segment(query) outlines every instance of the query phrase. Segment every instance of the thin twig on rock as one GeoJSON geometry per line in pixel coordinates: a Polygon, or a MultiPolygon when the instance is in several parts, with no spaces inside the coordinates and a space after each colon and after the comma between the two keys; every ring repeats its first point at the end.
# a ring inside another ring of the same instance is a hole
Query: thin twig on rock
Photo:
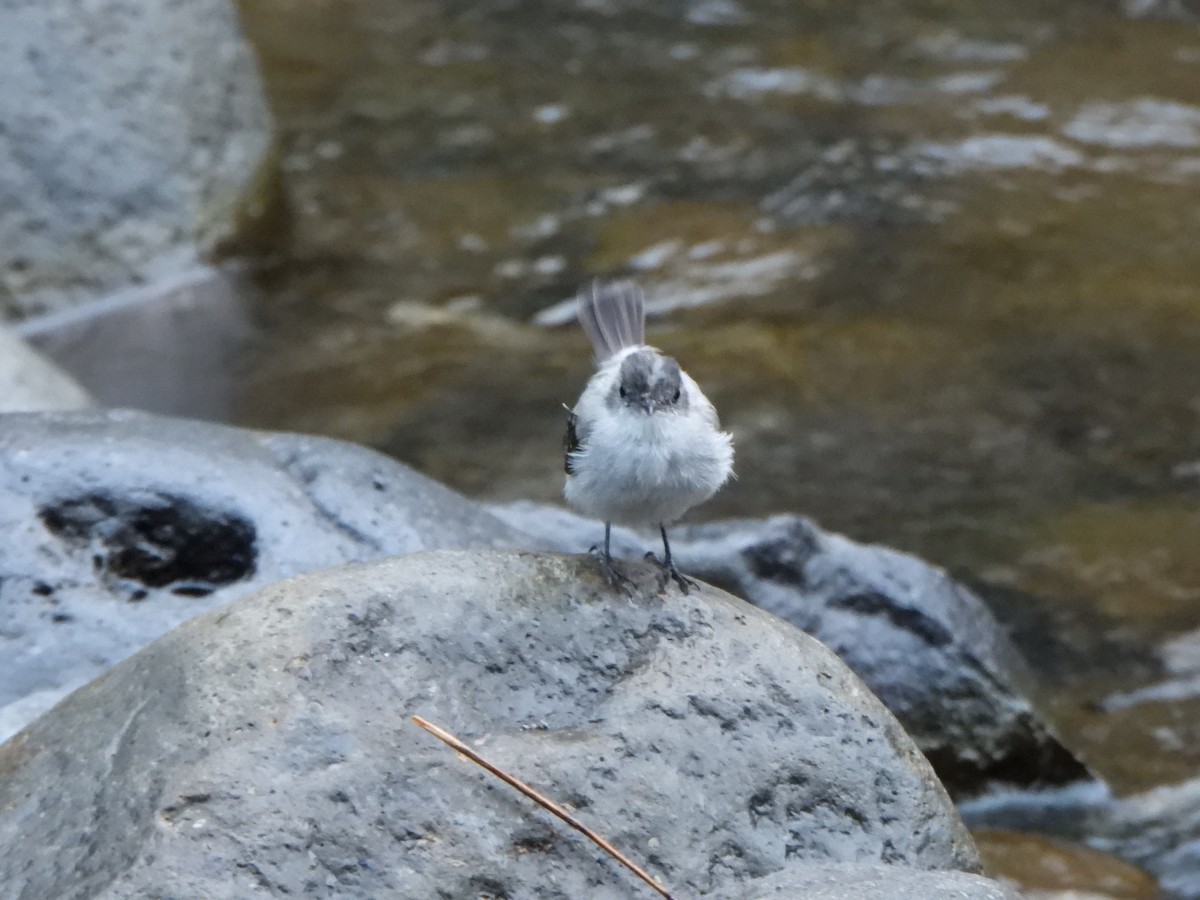
{"type": "Polygon", "coordinates": [[[502,770],[482,757],[454,735],[416,715],[411,717],[415,723],[479,766],[517,790],[590,840],[648,885],[666,900],[673,900],[672,895],[655,881],[651,875],[624,855],[605,839],[576,818],[561,806],[515,777],[502,770]]]}

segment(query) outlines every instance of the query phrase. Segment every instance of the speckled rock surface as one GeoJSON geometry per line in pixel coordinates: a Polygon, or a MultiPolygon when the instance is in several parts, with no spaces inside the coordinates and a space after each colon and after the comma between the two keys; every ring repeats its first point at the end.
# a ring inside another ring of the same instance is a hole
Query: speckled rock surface
{"type": "Polygon", "coordinates": [[[32,0],[5,0],[0,38],[0,58],[5,59],[4,88],[0,97],[0,273],[0,318],[19,318],[69,306],[131,283],[152,280],[190,264],[235,229],[237,219],[247,213],[270,150],[271,124],[252,51],[244,39],[230,0],[166,0],[142,5],[113,0],[49,3],[32,0]]]}
{"type": "MultiPolygon", "coordinates": [[[[178,623],[281,578],[313,569],[423,549],[466,547],[542,547],[580,552],[602,536],[602,528],[558,509],[525,506],[494,510],[509,521],[380,455],[342,442],[290,435],[271,435],[123,412],[7,416],[0,431],[0,523],[10,537],[0,548],[0,738],[12,733],[65,694],[178,623]]],[[[900,717],[952,788],[968,793],[992,782],[1036,783],[1079,774],[1025,699],[1024,671],[995,622],[975,597],[920,560],[880,547],[867,547],[821,532],[805,520],[783,517],[762,522],[728,523],[676,531],[676,550],[686,569],[793,621],[836,649],[900,717]]],[[[634,535],[618,531],[614,546],[627,557],[640,558],[645,547],[634,535]]]]}
{"type": "Polygon", "coordinates": [[[0,740],[8,736],[66,694],[179,623],[272,582],[303,571],[424,549],[515,545],[515,535],[471,501],[379,454],[344,442],[301,436],[264,433],[118,411],[68,414],[19,414],[0,416],[0,592],[0,740]]]}
{"type": "MultiPolygon", "coordinates": [[[[864,545],[824,531],[798,515],[677,527],[671,531],[673,551],[685,572],[720,586],[793,623],[835,650],[889,707],[928,756],[945,784],[959,794],[975,794],[992,786],[1060,784],[1089,779],[1088,771],[1056,738],[1030,700],[1037,693],[1024,662],[982,601],[939,569],[915,557],[885,547],[864,545]]],[[[558,508],[522,503],[491,508],[511,525],[531,535],[529,544],[578,553],[602,537],[602,527],[558,508]]],[[[614,551],[634,560],[658,545],[625,531],[614,533],[614,551]]]]}
{"type": "Polygon", "coordinates": [[[634,888],[608,860],[408,721],[416,713],[455,732],[493,760],[571,806],[683,895],[704,894],[810,862],[885,863],[929,870],[976,869],[977,852],[930,766],[890,714],[833,654],[798,630],[714,589],[657,596],[651,567],[635,565],[640,587],[633,596],[614,595],[586,558],[475,551],[421,554],[298,577],[185,624],[76,693],[0,749],[0,882],[27,897],[149,897],[169,883],[183,896],[225,898],[332,892],[341,897],[628,898],[634,888]]]}

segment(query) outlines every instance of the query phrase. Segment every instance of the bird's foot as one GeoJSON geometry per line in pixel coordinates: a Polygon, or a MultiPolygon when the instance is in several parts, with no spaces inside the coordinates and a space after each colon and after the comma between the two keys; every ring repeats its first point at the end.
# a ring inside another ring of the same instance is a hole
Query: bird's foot
{"type": "Polygon", "coordinates": [[[645,553],[645,560],[653,562],[659,566],[660,570],[657,587],[658,593],[664,592],[668,584],[673,580],[678,585],[683,594],[688,595],[690,588],[700,589],[698,583],[692,579],[682,574],[676,567],[673,562],[665,563],[659,559],[657,555],[652,552],[645,553]]]}
{"type": "Polygon", "coordinates": [[[636,586],[633,580],[618,568],[617,561],[594,545],[588,552],[596,558],[601,573],[610,587],[620,589],[629,596],[633,596],[636,586]]]}

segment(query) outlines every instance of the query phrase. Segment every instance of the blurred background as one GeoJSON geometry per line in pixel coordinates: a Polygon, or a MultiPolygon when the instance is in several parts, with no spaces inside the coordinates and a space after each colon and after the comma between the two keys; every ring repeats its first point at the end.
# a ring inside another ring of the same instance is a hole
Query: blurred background
{"type": "Polygon", "coordinates": [[[563,404],[573,402],[592,368],[588,348],[565,302],[592,276],[636,276],[649,295],[651,341],[679,359],[714,401],[736,439],[738,480],[691,519],[797,512],[859,540],[887,543],[939,563],[987,597],[1045,680],[1063,735],[1122,793],[1193,777],[1200,764],[1200,390],[1200,11],[1185,0],[882,1],[866,4],[756,0],[570,0],[241,0],[242,26],[257,55],[274,129],[262,163],[209,257],[226,261],[219,283],[179,281],[167,306],[128,301],[84,315],[46,303],[8,310],[20,332],[73,372],[103,401],[269,429],[312,432],[369,444],[476,498],[558,500],[563,404]]]}

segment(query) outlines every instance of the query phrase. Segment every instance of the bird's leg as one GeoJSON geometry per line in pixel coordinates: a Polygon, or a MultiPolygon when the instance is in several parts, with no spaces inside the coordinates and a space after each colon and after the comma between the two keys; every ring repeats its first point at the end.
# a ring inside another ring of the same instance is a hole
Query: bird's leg
{"type": "Polygon", "coordinates": [[[660,562],[652,552],[646,554],[646,558],[658,562],[661,568],[658,586],[659,593],[663,591],[671,580],[675,581],[686,596],[690,587],[699,587],[695,581],[683,575],[674,564],[666,531],[664,525],[660,524],[660,532],[663,540],[664,556],[660,562]]]}
{"type": "Polygon", "coordinates": [[[617,567],[616,561],[612,558],[610,550],[611,532],[611,523],[605,522],[605,540],[602,554],[595,545],[590,549],[591,553],[597,557],[602,575],[611,587],[619,587],[627,593],[632,594],[634,582],[617,567]]]}

